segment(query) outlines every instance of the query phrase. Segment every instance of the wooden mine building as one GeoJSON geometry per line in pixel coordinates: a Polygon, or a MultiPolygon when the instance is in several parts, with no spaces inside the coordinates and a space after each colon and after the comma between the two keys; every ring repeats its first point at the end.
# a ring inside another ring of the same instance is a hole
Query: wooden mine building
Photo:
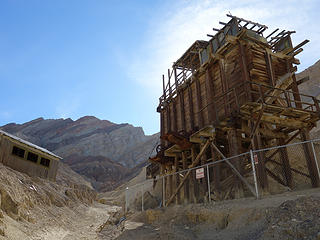
{"type": "MultiPolygon", "coordinates": [[[[315,97],[299,93],[298,85],[303,81],[297,81],[295,75],[299,61],[295,56],[304,49],[300,48],[309,41],[307,40],[293,47],[290,35],[295,32],[275,30],[267,36],[263,36],[267,26],[230,15],[226,15],[231,18],[228,23],[219,22],[224,26],[220,29],[213,29],[217,34],[207,36],[211,38],[209,41],[197,40],[189,48],[173,65],[166,78],[163,74],[163,91],[157,110],[160,114],[161,130],[161,143],[157,149],[157,155],[149,160],[153,163],[147,168],[149,177],[168,174],[201,165],[213,161],[247,152],[251,149],[259,149],[286,144],[298,137],[301,140],[308,140],[310,130],[315,127],[320,115],[319,102],[315,97]]],[[[190,170],[183,174],[170,176],[167,182],[167,205],[174,200],[179,203],[182,197],[185,201],[194,202],[200,201],[198,195],[207,191],[203,180],[203,190],[201,190],[201,181],[196,180],[190,170]]],[[[276,180],[283,185],[291,187],[292,183],[292,167],[289,162],[286,148],[275,151],[280,155],[278,165],[283,169],[282,176],[278,176],[265,166],[267,162],[272,162],[272,155],[267,157],[264,152],[258,153],[257,176],[259,188],[264,191],[268,191],[270,177],[276,180]]],[[[213,187],[212,191],[222,198],[223,194],[232,186],[233,190],[229,195],[235,197],[243,195],[243,185],[232,169],[225,163],[220,163],[215,165],[210,174],[213,187]]],[[[319,187],[319,177],[316,171],[315,161],[310,144],[303,145],[310,184],[314,187],[319,187]]],[[[245,175],[247,171],[251,171],[246,159],[234,159],[230,161],[240,174],[245,175]]]]}
{"type": "Polygon", "coordinates": [[[26,173],[31,176],[37,176],[55,181],[59,162],[62,158],[45,149],[31,143],[8,133],[0,130],[0,163],[1,163],[14,169],[21,172],[26,173]]]}

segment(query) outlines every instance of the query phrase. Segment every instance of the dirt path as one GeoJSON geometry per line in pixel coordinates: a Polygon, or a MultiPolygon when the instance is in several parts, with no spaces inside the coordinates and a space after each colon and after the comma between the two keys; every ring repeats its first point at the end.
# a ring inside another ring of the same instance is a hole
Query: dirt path
{"type": "Polygon", "coordinates": [[[100,239],[98,230],[101,225],[108,220],[109,216],[114,212],[119,210],[119,207],[115,206],[110,206],[97,203],[90,206],[82,205],[82,204],[75,207],[54,207],[52,206],[45,210],[42,208],[34,209],[32,215],[35,219],[33,223],[21,220],[13,219],[6,215],[2,220],[6,225],[4,237],[0,236],[0,240],[8,240],[6,239],[18,240],[22,239],[27,240],[87,240],[100,239]]]}

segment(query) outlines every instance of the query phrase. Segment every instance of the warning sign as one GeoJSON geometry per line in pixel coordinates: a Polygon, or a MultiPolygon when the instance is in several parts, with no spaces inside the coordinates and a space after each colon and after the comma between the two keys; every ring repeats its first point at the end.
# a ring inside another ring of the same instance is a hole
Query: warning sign
{"type": "Polygon", "coordinates": [[[196,179],[199,179],[204,178],[204,168],[198,168],[200,169],[196,169],[196,179]]]}
{"type": "Polygon", "coordinates": [[[256,154],[254,154],[254,163],[257,164],[259,163],[258,155],[256,154]]]}

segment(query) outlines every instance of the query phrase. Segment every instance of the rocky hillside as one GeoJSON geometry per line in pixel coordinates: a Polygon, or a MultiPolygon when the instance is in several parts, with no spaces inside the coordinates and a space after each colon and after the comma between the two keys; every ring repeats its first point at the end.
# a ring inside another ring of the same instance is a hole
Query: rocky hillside
{"type": "Polygon", "coordinates": [[[297,80],[301,79],[305,77],[309,76],[309,81],[303,83],[299,86],[299,90],[303,93],[305,94],[314,96],[318,98],[319,100],[320,92],[320,61],[319,59],[316,63],[303,71],[297,74],[297,80]]]}
{"type": "Polygon", "coordinates": [[[158,134],[146,136],[141,127],[135,127],[129,124],[116,124],[106,120],[101,120],[95,117],[90,116],[86,116],[74,121],[71,119],[47,119],[39,118],[23,124],[19,124],[11,123],[1,127],[1,129],[45,148],[64,158],[63,161],[67,164],[74,170],[85,177],[92,183],[95,188],[108,190],[117,185],[124,179],[130,175],[135,174],[131,171],[139,171],[134,167],[145,164],[159,138],[158,134]]]}
{"type": "Polygon", "coordinates": [[[67,167],[60,168],[57,177],[57,182],[53,182],[35,177],[31,177],[0,164],[0,240],[17,240],[23,239],[27,240],[44,239],[48,240],[69,239],[97,239],[97,230],[102,223],[107,219],[112,208],[96,203],[96,192],[86,186],[88,183],[67,167]]]}
{"type": "MultiPolygon", "coordinates": [[[[309,80],[299,85],[299,88],[300,92],[305,94],[314,96],[318,99],[320,100],[320,60],[318,60],[315,64],[306,69],[297,75],[297,80],[299,80],[309,76],[309,80]]],[[[311,135],[312,138],[319,138],[320,136],[320,127],[318,122],[318,126],[312,130],[311,135]]],[[[308,99],[303,99],[306,100],[308,99]]]]}

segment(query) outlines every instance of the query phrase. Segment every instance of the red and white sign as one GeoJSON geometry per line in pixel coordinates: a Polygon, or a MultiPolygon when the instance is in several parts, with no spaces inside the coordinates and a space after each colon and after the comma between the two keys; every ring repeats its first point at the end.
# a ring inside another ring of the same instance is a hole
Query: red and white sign
{"type": "Polygon", "coordinates": [[[257,164],[259,163],[258,155],[256,154],[254,154],[254,163],[257,164]]]}
{"type": "Polygon", "coordinates": [[[204,168],[198,168],[200,169],[196,169],[196,179],[199,179],[204,178],[204,168]]]}

